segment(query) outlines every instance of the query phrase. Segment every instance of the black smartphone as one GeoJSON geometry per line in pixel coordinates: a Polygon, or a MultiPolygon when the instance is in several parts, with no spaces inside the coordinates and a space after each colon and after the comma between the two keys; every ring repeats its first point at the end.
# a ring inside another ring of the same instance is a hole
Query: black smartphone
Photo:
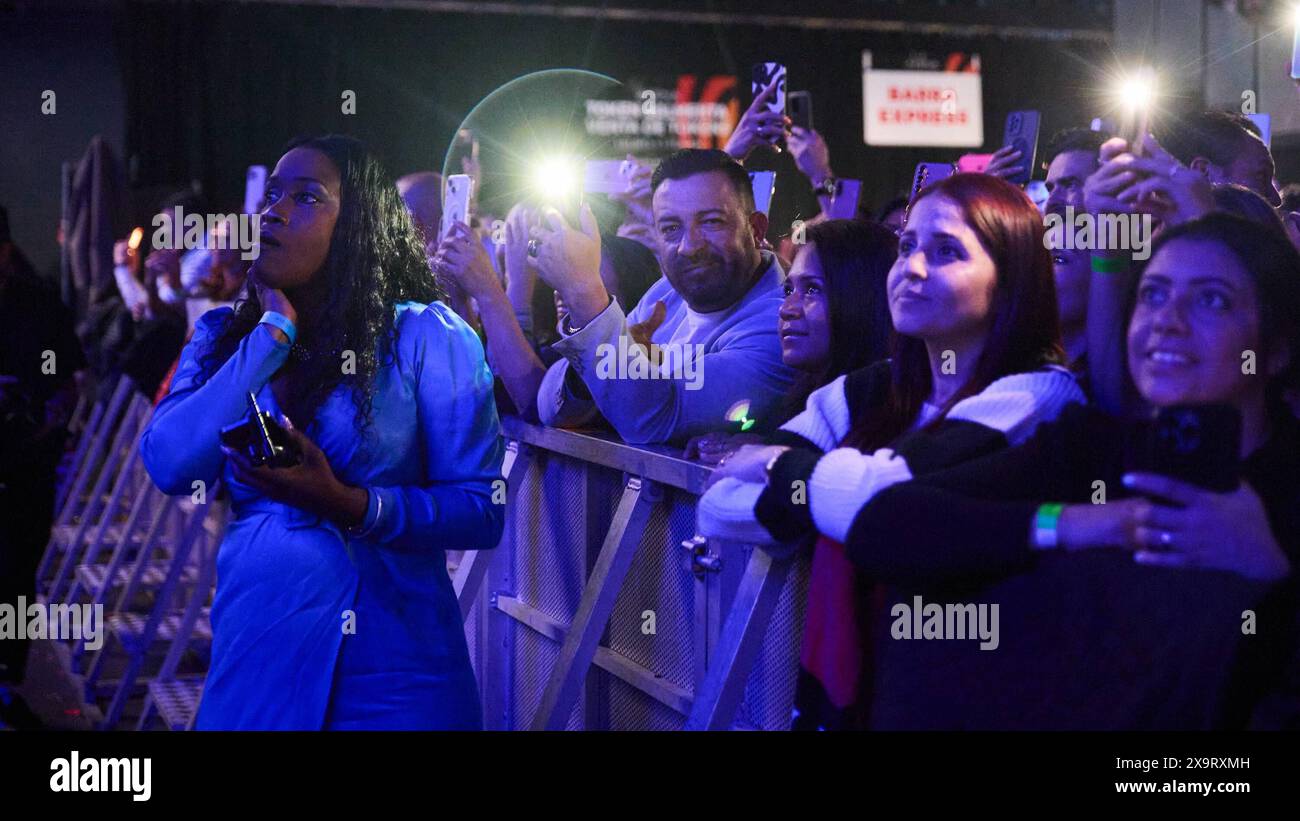
{"type": "Polygon", "coordinates": [[[799,127],[811,131],[813,127],[813,121],[811,93],[806,91],[795,91],[789,93],[787,98],[788,104],[788,114],[794,127],[799,127]]]}
{"type": "Polygon", "coordinates": [[[1215,492],[1231,492],[1238,487],[1240,476],[1241,415],[1235,407],[1224,404],[1172,406],[1161,409],[1154,419],[1140,422],[1129,453],[1127,469],[1169,476],[1215,492]]]}
{"type": "Polygon", "coordinates": [[[1004,179],[1018,185],[1026,185],[1032,178],[1037,158],[1036,154],[1039,137],[1040,115],[1036,110],[1012,111],[1006,118],[1004,132],[1003,147],[1011,146],[1020,152],[1021,156],[1018,163],[1022,170],[1019,174],[1004,179]]]}
{"type": "Polygon", "coordinates": [[[219,437],[222,444],[244,454],[256,466],[264,465],[275,468],[297,465],[301,458],[301,453],[286,431],[269,412],[260,410],[254,394],[250,392],[248,396],[250,405],[249,412],[245,419],[221,429],[219,437]]]}
{"type": "Polygon", "coordinates": [[[951,163],[931,163],[923,162],[918,164],[914,173],[914,178],[909,198],[909,203],[914,200],[919,192],[926,187],[955,174],[955,165],[951,163]]]}

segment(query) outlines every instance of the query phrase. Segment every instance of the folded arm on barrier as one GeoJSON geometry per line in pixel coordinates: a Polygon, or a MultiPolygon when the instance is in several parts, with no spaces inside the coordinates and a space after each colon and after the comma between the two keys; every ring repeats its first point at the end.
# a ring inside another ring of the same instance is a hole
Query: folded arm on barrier
{"type": "Polygon", "coordinates": [[[247,414],[249,392],[258,393],[282,365],[289,353],[290,344],[277,342],[268,326],[259,324],[241,340],[231,357],[204,382],[200,383],[204,357],[219,337],[233,311],[228,307],[206,312],[197,322],[191,339],[182,352],[168,395],[158,404],[141,438],[141,455],[147,471],[160,490],[170,495],[189,494],[195,481],[203,481],[210,489],[219,477],[225,458],[220,446],[219,435],[221,429],[247,414]]]}
{"type": "Polygon", "coordinates": [[[774,412],[793,379],[793,372],[781,364],[777,338],[766,329],[737,326],[721,349],[696,356],[694,346],[666,347],[679,362],[670,362],[669,375],[641,376],[654,370],[644,348],[631,342],[628,326],[646,318],[641,304],[628,317],[615,300],[584,327],[555,343],[552,348],[565,358],[551,366],[538,393],[538,412],[543,423],[554,426],[575,426],[589,423],[598,409],[625,441],[632,443],[681,442],[694,435],[721,429],[737,406],[745,402],[750,417],[761,421],[774,412]],[[583,399],[573,383],[572,371],[581,379],[592,399],[583,399]],[[630,359],[648,360],[634,366],[630,359]]]}
{"type": "Polygon", "coordinates": [[[364,527],[366,541],[393,549],[415,551],[434,545],[456,550],[475,550],[496,548],[504,529],[505,509],[502,470],[505,448],[493,393],[493,377],[486,363],[482,345],[470,327],[441,304],[433,303],[418,315],[409,317],[399,336],[399,361],[412,363],[416,382],[417,412],[420,426],[426,482],[418,484],[368,488],[370,503],[364,527]]]}

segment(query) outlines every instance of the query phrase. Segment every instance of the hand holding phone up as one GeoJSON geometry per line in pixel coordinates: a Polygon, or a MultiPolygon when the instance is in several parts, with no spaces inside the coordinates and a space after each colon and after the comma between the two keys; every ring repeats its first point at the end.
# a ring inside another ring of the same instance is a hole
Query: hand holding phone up
{"type": "Polygon", "coordinates": [[[761,145],[767,145],[780,152],[776,143],[784,139],[793,122],[782,112],[770,110],[769,105],[776,97],[780,87],[784,82],[784,76],[779,76],[763,89],[755,98],[743,115],[723,150],[739,162],[743,162],[753,149],[761,145]]]}

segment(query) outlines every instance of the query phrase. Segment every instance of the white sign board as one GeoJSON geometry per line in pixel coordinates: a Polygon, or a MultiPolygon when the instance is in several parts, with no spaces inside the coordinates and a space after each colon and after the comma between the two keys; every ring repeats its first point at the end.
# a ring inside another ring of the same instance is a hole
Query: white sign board
{"type": "Polygon", "coordinates": [[[981,147],[984,142],[981,77],[978,73],[960,72],[874,69],[863,65],[864,139],[867,145],[890,146],[981,147]]]}

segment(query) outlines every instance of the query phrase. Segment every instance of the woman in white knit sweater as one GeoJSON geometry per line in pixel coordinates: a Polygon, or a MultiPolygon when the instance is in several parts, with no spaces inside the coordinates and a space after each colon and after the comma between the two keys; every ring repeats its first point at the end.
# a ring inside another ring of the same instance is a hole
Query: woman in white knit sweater
{"type": "Polygon", "coordinates": [[[1054,281],[1039,212],[1019,188],[987,175],[958,174],[924,190],[914,199],[887,286],[895,333],[890,360],[847,375],[811,394],[803,412],[787,423],[768,445],[744,447],[716,470],[698,511],[701,534],[764,545],[794,545],[821,534],[814,555],[807,626],[794,725],[798,728],[850,727],[860,724],[865,646],[859,637],[864,589],[844,555],[842,544],[856,513],[884,487],[1024,441],[1039,423],[1054,419],[1068,403],[1084,401],[1083,393],[1063,366],[1054,281]]]}

